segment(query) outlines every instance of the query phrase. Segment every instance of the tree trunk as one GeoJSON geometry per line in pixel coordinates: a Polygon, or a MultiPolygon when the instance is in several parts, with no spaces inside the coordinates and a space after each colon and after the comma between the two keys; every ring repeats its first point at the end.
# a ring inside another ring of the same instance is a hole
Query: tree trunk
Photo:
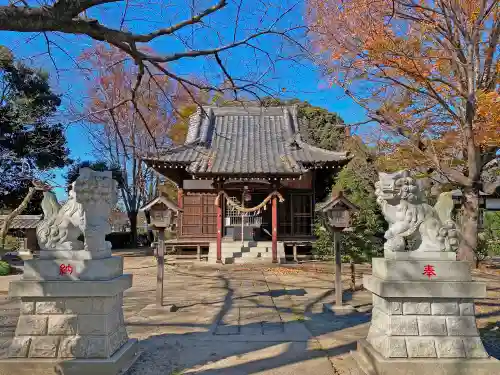
{"type": "Polygon", "coordinates": [[[479,207],[479,190],[475,189],[468,189],[464,191],[464,201],[462,209],[461,227],[462,239],[457,255],[459,260],[473,262],[475,258],[475,252],[477,248],[478,242],[479,207]]]}
{"type": "Polygon", "coordinates": [[[355,268],[355,264],[353,260],[351,260],[350,263],[351,281],[351,289],[354,293],[356,289],[356,281],[355,268]]]}
{"type": "Polygon", "coordinates": [[[0,230],[0,247],[2,250],[4,249],[5,241],[10,225],[16,216],[22,213],[22,211],[26,208],[28,204],[31,200],[35,193],[37,189],[34,187],[30,187],[26,195],[20,205],[9,214],[6,217],[0,230]]]}
{"type": "Polygon", "coordinates": [[[150,227],[151,222],[151,218],[150,211],[144,211],[145,216],[147,224],[148,224],[148,238],[150,243],[154,242],[154,235],[153,231],[150,227]]]}
{"type": "Polygon", "coordinates": [[[132,247],[137,247],[137,218],[138,212],[136,211],[131,211],[133,212],[128,212],[128,216],[130,224],[132,247]]]}

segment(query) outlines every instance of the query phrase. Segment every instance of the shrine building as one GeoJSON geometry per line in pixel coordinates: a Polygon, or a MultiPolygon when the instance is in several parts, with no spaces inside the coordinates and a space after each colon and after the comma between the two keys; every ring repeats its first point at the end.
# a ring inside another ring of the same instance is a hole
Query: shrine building
{"type": "Polygon", "coordinates": [[[191,116],[187,137],[184,144],[159,154],[152,154],[144,159],[145,163],[178,185],[178,205],[181,210],[178,217],[175,239],[168,241],[167,246],[197,246],[200,255],[200,248],[208,248],[208,261],[214,263],[243,263],[259,261],[285,262],[285,246],[311,245],[314,241],[314,205],[325,198],[326,192],[332,182],[331,176],[351,159],[347,152],[335,152],[315,147],[305,142],[300,135],[296,106],[285,107],[229,106],[223,107],[205,106],[191,116]]]}

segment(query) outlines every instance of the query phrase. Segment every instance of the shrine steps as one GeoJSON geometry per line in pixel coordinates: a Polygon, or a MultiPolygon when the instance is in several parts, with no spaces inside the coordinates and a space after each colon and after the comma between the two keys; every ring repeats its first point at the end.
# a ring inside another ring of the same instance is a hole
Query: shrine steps
{"type": "MultiPolygon", "coordinates": [[[[244,241],[243,247],[241,241],[222,241],[222,246],[221,251],[223,264],[237,264],[260,263],[272,263],[272,241],[261,241],[257,242],[253,241],[244,241]]],[[[217,246],[216,242],[211,242],[209,246],[208,263],[215,264],[217,259],[217,246]]],[[[285,251],[283,242],[278,242],[277,251],[278,263],[285,263],[285,251]]]]}

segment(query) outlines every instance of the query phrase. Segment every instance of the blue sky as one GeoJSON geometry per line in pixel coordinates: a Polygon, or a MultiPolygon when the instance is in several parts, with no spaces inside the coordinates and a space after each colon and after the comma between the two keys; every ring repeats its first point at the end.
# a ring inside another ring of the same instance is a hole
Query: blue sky
{"type": "MultiPolygon", "coordinates": [[[[47,35],[51,41],[51,54],[57,65],[57,70],[47,53],[47,45],[44,35],[27,34],[8,32],[0,32],[0,44],[10,48],[18,59],[24,59],[27,64],[43,68],[49,72],[51,81],[55,91],[61,94],[63,99],[60,109],[63,122],[67,122],[65,115],[71,105],[81,107],[87,98],[87,90],[88,84],[80,70],[75,66],[74,62],[85,48],[89,48],[93,42],[86,37],[49,33],[47,35]]],[[[253,9],[258,2],[247,0],[240,9],[238,26],[235,33],[234,23],[237,13],[237,3],[230,3],[228,7],[210,18],[205,29],[187,29],[176,38],[160,38],[151,45],[157,53],[168,53],[185,50],[185,45],[179,41],[180,37],[197,49],[206,48],[231,41],[235,35],[238,40],[252,32],[259,24],[266,25],[275,20],[277,15],[287,9],[292,8],[280,21],[278,27],[284,29],[304,22],[305,6],[302,2],[283,0],[279,2],[281,9],[268,9],[263,17],[263,11],[253,9]]],[[[296,97],[340,114],[346,123],[353,123],[363,120],[363,110],[343,94],[342,90],[328,86],[319,69],[311,63],[303,61],[299,64],[288,58],[296,51],[289,48],[280,54],[286,58],[275,63],[273,72],[266,76],[265,83],[278,91],[282,90],[284,97],[296,97]]],[[[133,32],[142,33],[189,16],[189,11],[181,0],[175,6],[170,0],[168,9],[161,1],[154,5],[127,9],[128,15],[127,28],[133,32]]],[[[245,77],[266,70],[269,65],[265,63],[263,56],[255,58],[253,49],[239,47],[220,54],[228,69],[234,77],[245,77]]],[[[220,82],[222,78],[221,72],[211,60],[199,58],[180,60],[169,66],[177,73],[187,76],[201,76],[213,82],[220,82]]],[[[85,128],[77,122],[67,126],[67,138],[72,158],[85,160],[93,159],[92,150],[85,128]]],[[[116,27],[124,8],[120,5],[105,5],[88,16],[98,18],[105,25],[116,27]]],[[[282,42],[275,37],[265,37],[258,40],[258,47],[270,52],[275,57],[282,42]]],[[[58,185],[63,185],[63,171],[56,171],[58,185]]],[[[199,2],[199,9],[205,4],[214,4],[216,0],[208,1],[199,2]]],[[[56,191],[60,199],[66,193],[59,187],[56,191]]],[[[4,0],[0,0],[0,4],[4,5],[4,0]]]]}

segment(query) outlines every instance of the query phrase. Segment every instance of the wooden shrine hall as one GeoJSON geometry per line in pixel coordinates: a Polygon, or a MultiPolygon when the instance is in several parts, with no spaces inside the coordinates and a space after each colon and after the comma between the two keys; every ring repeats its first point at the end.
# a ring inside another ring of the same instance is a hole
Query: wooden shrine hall
{"type": "Polygon", "coordinates": [[[311,145],[302,140],[297,113],[297,107],[266,107],[246,106],[202,107],[191,117],[185,144],[158,155],[150,155],[143,160],[158,172],[178,185],[178,205],[181,210],[178,217],[176,240],[178,244],[188,243],[198,247],[206,243],[209,247],[208,260],[215,263],[242,263],[258,261],[283,262],[285,258],[285,245],[299,241],[313,243],[314,209],[315,202],[323,200],[332,181],[331,176],[351,159],[346,152],[328,151],[311,145]]]}

